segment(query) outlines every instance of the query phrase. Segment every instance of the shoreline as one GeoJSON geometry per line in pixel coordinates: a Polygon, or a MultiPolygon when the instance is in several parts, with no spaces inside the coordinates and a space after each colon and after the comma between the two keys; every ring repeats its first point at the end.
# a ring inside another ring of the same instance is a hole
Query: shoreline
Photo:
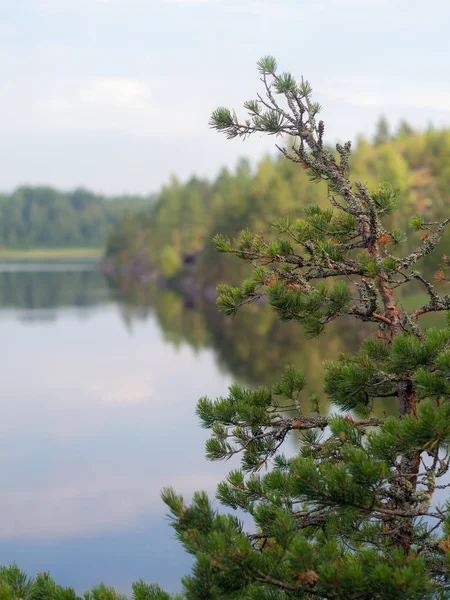
{"type": "Polygon", "coordinates": [[[100,263],[103,255],[103,248],[70,247],[72,248],[41,248],[19,249],[12,249],[0,248],[0,261],[5,262],[21,262],[25,261],[30,262],[36,262],[48,260],[63,261],[71,261],[82,260],[100,263]]]}
{"type": "Polygon", "coordinates": [[[146,263],[135,260],[119,268],[112,260],[106,258],[99,262],[98,267],[101,274],[106,278],[126,285],[147,285],[152,284],[161,289],[172,289],[183,295],[188,299],[192,299],[201,297],[206,300],[216,302],[217,296],[216,285],[203,285],[195,275],[195,270],[190,266],[186,268],[174,279],[167,279],[159,273],[149,267],[146,263]]]}

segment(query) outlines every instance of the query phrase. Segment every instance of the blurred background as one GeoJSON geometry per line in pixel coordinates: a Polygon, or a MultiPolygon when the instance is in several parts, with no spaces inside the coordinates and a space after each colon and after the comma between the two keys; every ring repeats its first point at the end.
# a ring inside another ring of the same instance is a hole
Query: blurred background
{"type": "MultiPolygon", "coordinates": [[[[311,391],[320,394],[322,411],[330,410],[320,387],[322,360],[356,348],[362,332],[348,328],[346,333],[312,341],[305,352],[303,331],[281,323],[265,307],[252,307],[231,320],[218,314],[214,304],[216,283],[240,281],[246,267],[216,255],[210,240],[217,231],[234,236],[244,227],[271,235],[267,224],[282,215],[298,215],[306,204],[326,202],[326,190],[276,154],[274,137],[229,141],[208,128],[209,115],[218,105],[238,109],[262,89],[255,62],[266,53],[276,56],[280,69],[308,78],[323,109],[327,144],[353,140],[352,172],[370,187],[385,180],[402,189],[402,201],[394,226],[404,227],[417,210],[440,218],[448,210],[450,187],[450,81],[445,75],[450,56],[447,35],[450,7],[444,1],[416,2],[397,0],[266,0],[0,0],[0,53],[2,141],[0,145],[0,363],[1,367],[0,472],[0,565],[14,561],[31,574],[48,569],[58,582],[81,592],[101,580],[127,593],[133,580],[157,581],[172,592],[192,564],[174,539],[159,493],[168,484],[189,497],[195,489],[213,491],[230,466],[207,463],[203,454],[207,433],[199,428],[194,407],[199,397],[224,395],[233,380],[251,386],[273,382],[287,363],[295,362],[307,372],[311,391]]],[[[400,301],[407,307],[421,300],[414,290],[400,301]]],[[[435,257],[424,265],[431,273],[440,267],[435,257]]]]}

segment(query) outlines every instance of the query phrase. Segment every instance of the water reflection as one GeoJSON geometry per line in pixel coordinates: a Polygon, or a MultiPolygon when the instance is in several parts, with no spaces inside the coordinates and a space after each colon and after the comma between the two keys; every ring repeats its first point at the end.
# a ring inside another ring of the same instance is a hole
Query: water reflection
{"type": "Polygon", "coordinates": [[[184,300],[172,291],[148,287],[124,290],[110,289],[95,270],[0,272],[0,308],[2,383],[0,433],[0,474],[2,482],[0,501],[0,564],[15,560],[28,571],[50,570],[61,583],[75,586],[80,592],[101,579],[123,591],[129,591],[133,579],[155,580],[176,591],[181,576],[189,569],[190,560],[172,538],[159,496],[160,487],[171,485],[189,497],[195,489],[204,489],[213,495],[217,483],[230,468],[230,464],[208,464],[204,459],[204,443],[208,434],[199,427],[193,410],[200,395],[225,395],[228,385],[237,379],[250,385],[273,382],[287,362],[294,362],[307,372],[311,392],[321,392],[322,361],[344,351],[356,349],[361,333],[348,328],[306,344],[300,327],[279,323],[269,310],[255,308],[240,313],[233,321],[217,314],[214,305],[197,299],[184,300]]]}
{"type": "Polygon", "coordinates": [[[202,454],[207,432],[200,430],[193,410],[201,394],[222,395],[232,380],[217,368],[213,351],[206,349],[193,350],[186,342],[175,345],[166,343],[156,319],[151,315],[130,333],[119,314],[123,305],[115,302],[98,274],[85,272],[0,274],[0,287],[3,306],[0,310],[2,382],[0,433],[0,474],[2,485],[0,500],[0,564],[15,560],[27,571],[50,570],[61,583],[74,586],[80,592],[101,579],[128,592],[133,579],[157,580],[175,590],[191,562],[171,536],[159,494],[162,486],[172,484],[189,496],[198,488],[214,493],[215,486],[227,467],[206,464],[202,454]],[[37,315],[44,309],[53,313],[55,320],[23,319],[26,314],[37,315]]]}
{"type": "Polygon", "coordinates": [[[94,307],[107,302],[110,295],[109,289],[102,277],[96,271],[91,264],[70,265],[52,264],[36,265],[25,265],[9,264],[0,266],[0,305],[1,309],[12,308],[17,311],[24,309],[30,317],[33,312],[38,319],[40,314],[47,315],[53,309],[59,309],[65,307],[94,307]]]}
{"type": "Polygon", "coordinates": [[[124,320],[130,328],[154,314],[163,332],[165,340],[176,345],[187,342],[195,349],[207,347],[213,349],[221,368],[242,382],[253,385],[272,383],[287,363],[295,363],[307,372],[312,393],[321,393],[321,377],[323,361],[337,356],[340,351],[350,352],[357,349],[362,338],[369,331],[368,327],[342,327],[342,323],[331,323],[326,335],[312,340],[306,339],[300,324],[280,323],[274,312],[265,307],[253,305],[239,312],[235,318],[226,318],[218,313],[214,304],[199,297],[187,301],[171,290],[163,290],[150,286],[137,286],[120,291],[123,302],[121,311],[124,320]]]}

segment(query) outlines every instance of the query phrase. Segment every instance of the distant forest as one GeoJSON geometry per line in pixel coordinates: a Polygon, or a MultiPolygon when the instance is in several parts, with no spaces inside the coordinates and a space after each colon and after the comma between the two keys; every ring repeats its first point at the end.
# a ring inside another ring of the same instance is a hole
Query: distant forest
{"type": "Polygon", "coordinates": [[[35,187],[27,186],[18,188],[12,194],[0,194],[0,248],[16,249],[62,247],[103,247],[109,230],[116,224],[125,210],[139,210],[146,213],[152,203],[153,197],[125,196],[110,198],[95,194],[81,188],[70,192],[62,192],[49,187],[35,187]]]}
{"type": "MultiPolygon", "coordinates": [[[[231,263],[215,253],[211,240],[219,232],[232,237],[244,228],[270,236],[266,224],[288,214],[295,218],[301,217],[303,207],[311,203],[326,205],[327,191],[324,185],[311,181],[302,169],[279,156],[265,156],[254,169],[247,160],[242,159],[234,170],[223,169],[214,180],[192,178],[183,184],[175,176],[156,195],[107,197],[82,189],[64,192],[48,187],[23,186],[9,194],[0,194],[0,249],[91,247],[106,247],[106,255],[119,271],[136,262],[168,279],[176,278],[183,272],[184,266],[194,260],[203,283],[215,283],[231,263]]],[[[447,213],[450,197],[450,130],[438,130],[431,128],[424,132],[416,132],[404,122],[394,134],[390,134],[387,123],[381,119],[373,142],[361,137],[353,149],[351,164],[353,176],[372,189],[384,180],[401,189],[402,199],[394,227],[407,228],[410,219],[417,211],[439,220],[447,213]]],[[[241,278],[234,264],[229,273],[231,278],[241,278]]]]}
{"type": "MultiPolygon", "coordinates": [[[[152,213],[126,212],[108,238],[106,254],[118,273],[133,272],[133,264],[139,266],[134,271],[142,271],[143,266],[167,279],[177,279],[194,261],[196,274],[203,286],[223,281],[241,280],[240,265],[215,251],[211,241],[216,232],[234,238],[243,228],[270,237],[267,224],[289,214],[294,219],[301,218],[304,207],[309,204],[327,205],[327,190],[324,184],[311,181],[305,171],[280,155],[275,157],[265,156],[253,170],[247,160],[241,160],[234,171],[223,169],[214,181],[193,178],[185,184],[174,178],[159,193],[152,213]]],[[[356,142],[351,158],[351,170],[353,178],[365,183],[372,192],[381,182],[389,182],[401,190],[401,199],[391,227],[406,230],[412,217],[418,212],[439,221],[447,215],[450,198],[450,130],[437,130],[430,128],[423,132],[414,131],[407,123],[402,123],[395,134],[390,134],[387,122],[381,118],[373,142],[362,137],[356,142]]],[[[449,241],[447,237],[438,256],[448,251],[449,241]]],[[[401,254],[411,251],[404,242],[398,247],[401,254]]],[[[435,256],[427,267],[438,268],[435,256]]]]}

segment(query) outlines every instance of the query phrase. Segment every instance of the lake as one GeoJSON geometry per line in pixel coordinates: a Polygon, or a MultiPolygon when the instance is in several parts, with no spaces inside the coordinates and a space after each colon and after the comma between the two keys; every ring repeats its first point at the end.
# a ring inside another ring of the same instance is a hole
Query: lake
{"type": "MultiPolygon", "coordinates": [[[[306,343],[300,325],[280,324],[267,308],[249,307],[233,320],[219,315],[214,305],[180,297],[173,291],[150,288],[112,289],[90,265],[0,265],[0,310],[2,383],[0,433],[0,468],[2,488],[0,499],[0,564],[16,562],[31,575],[46,570],[61,584],[73,586],[79,594],[101,580],[122,592],[130,592],[132,580],[156,581],[169,591],[180,590],[180,577],[189,571],[191,559],[174,539],[160,494],[161,487],[172,486],[189,500],[194,490],[205,490],[213,497],[216,485],[230,469],[230,464],[206,462],[203,447],[209,433],[201,429],[195,414],[196,401],[202,396],[214,397],[225,394],[234,380],[252,386],[273,381],[286,363],[293,362],[306,370],[312,392],[319,392],[323,359],[335,357],[340,350],[355,350],[360,336],[352,328],[341,328],[330,336],[306,343]]],[[[322,410],[327,411],[326,399],[322,398],[322,410]]]]}

